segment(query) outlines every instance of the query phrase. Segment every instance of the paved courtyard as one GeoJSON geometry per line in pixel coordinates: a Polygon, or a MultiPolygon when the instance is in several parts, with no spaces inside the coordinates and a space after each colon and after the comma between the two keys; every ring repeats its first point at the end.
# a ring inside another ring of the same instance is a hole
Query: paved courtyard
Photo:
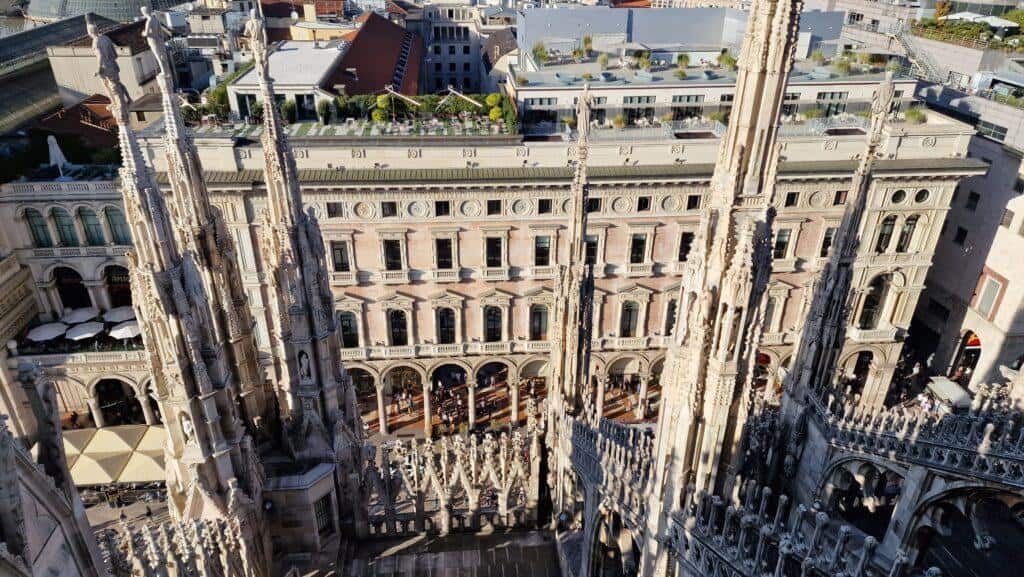
{"type": "Polygon", "coordinates": [[[553,536],[545,532],[517,532],[489,535],[456,534],[443,537],[416,537],[405,540],[392,540],[360,543],[352,563],[342,577],[561,577],[553,536]]]}

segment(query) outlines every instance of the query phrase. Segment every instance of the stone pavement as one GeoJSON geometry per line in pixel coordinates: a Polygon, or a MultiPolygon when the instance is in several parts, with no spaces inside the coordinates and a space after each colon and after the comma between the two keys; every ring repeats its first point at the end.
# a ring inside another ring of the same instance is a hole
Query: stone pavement
{"type": "Polygon", "coordinates": [[[544,532],[516,532],[488,535],[455,534],[444,537],[415,537],[404,540],[392,540],[360,543],[353,560],[341,577],[561,577],[552,533],[544,532]]]}

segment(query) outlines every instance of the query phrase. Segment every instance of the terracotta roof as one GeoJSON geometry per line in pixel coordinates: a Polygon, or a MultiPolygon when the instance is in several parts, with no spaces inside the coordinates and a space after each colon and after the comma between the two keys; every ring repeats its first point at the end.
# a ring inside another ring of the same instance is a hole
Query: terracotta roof
{"type": "Polygon", "coordinates": [[[416,5],[402,0],[389,0],[386,4],[385,9],[387,13],[402,14],[408,14],[410,9],[418,8],[416,5]]]}
{"type": "Polygon", "coordinates": [[[423,44],[419,36],[370,11],[360,16],[362,23],[340,63],[324,83],[323,88],[332,90],[337,85],[344,85],[346,94],[350,95],[378,93],[387,85],[392,84],[404,50],[408,50],[405,60],[405,68],[400,86],[394,86],[395,90],[408,95],[417,94],[420,65],[423,53],[423,44]],[[355,75],[350,73],[348,69],[355,69],[355,75]]]}
{"type": "Polygon", "coordinates": [[[108,108],[110,99],[101,95],[94,95],[69,108],[63,109],[39,120],[36,126],[39,130],[56,135],[73,135],[81,137],[82,141],[90,147],[99,148],[107,148],[117,146],[116,124],[108,108]]]}
{"type": "MultiPolygon", "coordinates": [[[[141,20],[128,24],[126,24],[105,33],[108,38],[118,47],[129,47],[132,55],[138,54],[149,50],[148,44],[142,34],[142,30],[145,24],[145,20],[141,20]]],[[[92,37],[86,36],[66,44],[69,46],[80,47],[92,47],[92,37]]]]}

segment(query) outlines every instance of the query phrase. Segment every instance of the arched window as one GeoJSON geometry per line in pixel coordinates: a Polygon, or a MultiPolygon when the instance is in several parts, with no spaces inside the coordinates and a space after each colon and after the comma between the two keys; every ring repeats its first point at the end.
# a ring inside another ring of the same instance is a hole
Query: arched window
{"type": "Polygon", "coordinates": [[[342,311],[338,317],[341,334],[342,348],[356,348],[359,344],[358,326],[355,313],[351,311],[342,311]]]}
{"type": "Polygon", "coordinates": [[[484,308],[484,338],[485,342],[500,342],[502,339],[502,312],[500,308],[493,306],[489,306],[484,308]]]}
{"type": "Polygon", "coordinates": [[[90,246],[101,246],[105,244],[105,236],[102,225],[95,211],[89,208],[81,208],[78,213],[82,223],[86,238],[85,241],[90,246]]]}
{"type": "Polygon", "coordinates": [[[62,306],[66,309],[73,309],[91,307],[93,304],[87,289],[84,285],[81,275],[73,269],[65,267],[58,267],[53,270],[53,276],[55,284],[62,306]]]}
{"type": "Polygon", "coordinates": [[[392,310],[388,312],[389,321],[389,325],[391,340],[391,346],[407,346],[409,342],[407,320],[405,311],[399,310],[392,310]]]}
{"type": "Polygon", "coordinates": [[[535,341],[546,341],[548,338],[548,309],[546,305],[536,304],[530,307],[530,340],[535,341]]]}
{"type": "Polygon", "coordinates": [[[123,212],[117,208],[109,207],[105,209],[105,213],[111,232],[113,242],[117,245],[131,245],[131,236],[129,226],[125,219],[123,212]]]}
{"type": "Polygon", "coordinates": [[[882,221],[876,243],[875,252],[880,253],[884,253],[887,249],[891,241],[895,227],[896,217],[895,215],[890,215],[882,221]]]}
{"type": "Polygon", "coordinates": [[[70,215],[65,209],[59,208],[54,208],[52,212],[60,243],[61,246],[72,247],[78,247],[79,241],[73,220],[70,215]]]}
{"type": "Polygon", "coordinates": [[[115,265],[106,267],[104,271],[104,279],[110,299],[110,303],[111,307],[131,306],[133,304],[130,283],[130,275],[127,269],[120,266],[115,265]]]}
{"type": "Polygon", "coordinates": [[[674,332],[677,319],[677,299],[673,299],[669,301],[666,310],[666,315],[664,333],[667,336],[671,336],[674,332]]]}
{"type": "Polygon", "coordinates": [[[909,250],[913,241],[914,234],[919,218],[916,214],[909,217],[905,220],[898,239],[896,249],[896,253],[904,253],[909,250]]]}
{"type": "Polygon", "coordinates": [[[42,215],[36,210],[28,208],[25,212],[25,216],[33,242],[34,246],[38,248],[49,248],[53,246],[53,241],[46,222],[42,215]]]}
{"type": "Polygon", "coordinates": [[[891,280],[889,275],[881,275],[872,280],[865,295],[858,324],[859,328],[869,330],[874,329],[878,327],[888,294],[891,280]]]}
{"type": "Polygon", "coordinates": [[[445,307],[438,309],[436,313],[437,331],[438,344],[452,344],[456,342],[456,319],[455,310],[445,307]]]}
{"type": "Polygon", "coordinates": [[[639,304],[634,301],[625,301],[622,306],[620,322],[620,337],[629,338],[637,336],[637,328],[639,316],[639,304]]]}

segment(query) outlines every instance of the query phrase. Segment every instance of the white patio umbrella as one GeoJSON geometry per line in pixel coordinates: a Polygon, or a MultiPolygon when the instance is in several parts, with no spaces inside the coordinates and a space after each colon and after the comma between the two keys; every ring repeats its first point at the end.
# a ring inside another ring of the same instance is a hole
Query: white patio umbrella
{"type": "Polygon", "coordinates": [[[41,325],[29,331],[25,336],[28,340],[40,343],[44,341],[51,341],[68,331],[68,326],[63,323],[46,323],[45,325],[41,325]]]}
{"type": "Polygon", "coordinates": [[[97,335],[103,331],[104,327],[103,323],[99,322],[89,322],[77,325],[69,329],[65,334],[65,338],[76,341],[87,339],[97,335]]]}
{"type": "Polygon", "coordinates": [[[109,330],[109,335],[114,338],[121,339],[129,339],[137,336],[142,332],[137,320],[130,320],[117,325],[109,330]]]}
{"type": "Polygon", "coordinates": [[[88,308],[71,309],[65,312],[64,316],[62,318],[62,322],[69,324],[74,324],[92,320],[99,315],[99,309],[95,307],[86,307],[88,308]]]}
{"type": "Polygon", "coordinates": [[[131,306],[123,306],[114,308],[104,313],[103,317],[104,321],[118,323],[130,320],[136,317],[134,310],[131,306]]]}

